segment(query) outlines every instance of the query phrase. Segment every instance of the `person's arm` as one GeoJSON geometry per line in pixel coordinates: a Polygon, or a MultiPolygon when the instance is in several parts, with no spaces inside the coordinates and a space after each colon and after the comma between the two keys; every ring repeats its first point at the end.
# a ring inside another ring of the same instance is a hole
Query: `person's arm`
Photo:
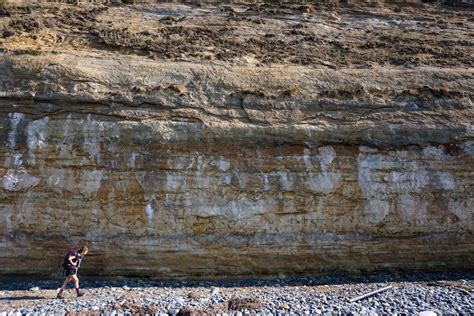
{"type": "Polygon", "coordinates": [[[79,268],[83,257],[82,254],[78,253],[76,256],[76,267],[79,268]]]}
{"type": "Polygon", "coordinates": [[[77,258],[74,256],[69,256],[68,258],[68,262],[69,261],[71,265],[75,267],[76,266],[76,262],[72,261],[77,258]]]}

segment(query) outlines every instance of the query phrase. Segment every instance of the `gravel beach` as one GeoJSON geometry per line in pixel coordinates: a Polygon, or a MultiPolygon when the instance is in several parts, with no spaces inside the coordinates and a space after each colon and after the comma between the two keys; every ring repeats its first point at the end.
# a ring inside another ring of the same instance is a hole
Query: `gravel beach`
{"type": "Polygon", "coordinates": [[[99,315],[135,314],[180,315],[218,314],[233,315],[286,315],[290,314],[303,315],[330,315],[334,314],[373,315],[378,314],[435,315],[472,315],[474,308],[474,274],[412,274],[408,275],[383,275],[350,277],[336,276],[308,277],[273,279],[253,279],[214,281],[170,281],[126,279],[122,280],[83,280],[80,286],[87,292],[84,297],[76,298],[73,288],[67,290],[64,300],[56,299],[57,289],[61,284],[61,280],[48,280],[24,282],[1,282],[0,287],[0,316],[7,315],[65,314],[70,315],[88,314],[99,315]],[[354,298],[385,287],[389,288],[377,294],[351,302],[354,298]]]}

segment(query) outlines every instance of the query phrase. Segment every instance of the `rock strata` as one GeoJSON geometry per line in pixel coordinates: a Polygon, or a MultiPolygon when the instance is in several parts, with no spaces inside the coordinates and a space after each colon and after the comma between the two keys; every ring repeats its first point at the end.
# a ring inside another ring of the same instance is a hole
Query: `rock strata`
{"type": "MultiPolygon", "coordinates": [[[[7,49],[0,55],[0,275],[54,275],[67,245],[88,241],[91,251],[82,269],[84,274],[167,277],[214,277],[380,271],[474,269],[473,208],[474,196],[473,77],[472,56],[463,56],[463,47],[456,58],[445,57],[450,64],[443,67],[436,62],[408,67],[385,65],[366,67],[306,65],[287,63],[244,64],[241,59],[207,61],[141,57],[146,47],[128,54],[116,47],[109,49],[86,46],[75,51],[68,47],[50,52],[47,43],[40,55],[14,50],[11,35],[3,43],[7,49]]],[[[278,16],[264,18],[275,23],[285,23],[278,16]]],[[[120,14],[137,7],[112,8],[120,14]]],[[[473,20],[458,28],[464,33],[473,20]]],[[[107,19],[103,15],[90,25],[107,19]]]]}

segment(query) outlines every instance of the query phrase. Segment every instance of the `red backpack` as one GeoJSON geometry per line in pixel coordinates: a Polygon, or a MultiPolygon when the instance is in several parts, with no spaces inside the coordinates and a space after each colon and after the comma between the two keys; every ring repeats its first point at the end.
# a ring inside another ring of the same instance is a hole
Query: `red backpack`
{"type": "Polygon", "coordinates": [[[63,262],[63,267],[64,269],[71,268],[75,268],[75,266],[72,266],[69,260],[69,257],[72,256],[76,256],[79,251],[79,249],[77,248],[70,248],[64,257],[63,262]]]}

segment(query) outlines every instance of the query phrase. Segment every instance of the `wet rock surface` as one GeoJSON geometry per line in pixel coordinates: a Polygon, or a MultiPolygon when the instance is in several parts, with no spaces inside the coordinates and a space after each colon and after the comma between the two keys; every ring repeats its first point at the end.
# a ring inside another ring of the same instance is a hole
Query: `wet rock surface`
{"type": "Polygon", "coordinates": [[[253,279],[228,281],[160,281],[138,280],[102,281],[81,281],[87,295],[77,299],[70,288],[64,300],[54,299],[56,288],[62,281],[47,281],[2,283],[0,293],[0,313],[58,313],[72,315],[83,312],[108,315],[120,313],[131,314],[197,315],[201,313],[213,314],[222,313],[231,315],[252,314],[276,314],[286,315],[292,313],[304,315],[332,314],[336,313],[361,315],[402,313],[411,315],[426,311],[431,311],[438,314],[469,314],[474,307],[473,292],[473,274],[419,274],[415,275],[387,275],[356,277],[321,277],[257,280],[253,279]],[[352,303],[350,299],[383,287],[391,285],[391,289],[352,303]],[[30,290],[30,286],[37,286],[41,289],[30,290]]]}

